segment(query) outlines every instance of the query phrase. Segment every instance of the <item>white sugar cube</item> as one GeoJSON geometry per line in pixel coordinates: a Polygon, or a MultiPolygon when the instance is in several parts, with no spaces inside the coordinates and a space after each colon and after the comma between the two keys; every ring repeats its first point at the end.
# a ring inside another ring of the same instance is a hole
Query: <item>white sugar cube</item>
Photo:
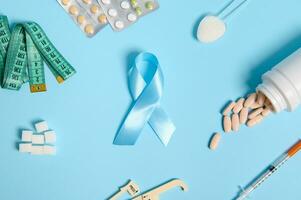
{"type": "Polygon", "coordinates": [[[34,155],[43,155],[44,153],[44,146],[32,146],[31,149],[31,154],[34,155]]]}
{"type": "Polygon", "coordinates": [[[32,140],[32,133],[33,135],[32,131],[27,130],[23,130],[22,133],[22,141],[25,142],[31,142],[32,140]]]}
{"type": "Polygon", "coordinates": [[[44,135],[40,134],[41,135],[32,135],[32,144],[44,144],[45,143],[45,139],[44,135]]]}
{"type": "Polygon", "coordinates": [[[46,121],[41,121],[43,122],[36,123],[35,126],[37,132],[39,133],[49,130],[48,125],[46,121]]]}
{"type": "Polygon", "coordinates": [[[56,153],[56,148],[53,146],[45,145],[44,148],[44,154],[47,155],[55,155],[56,153]]]}
{"type": "Polygon", "coordinates": [[[56,142],[56,135],[54,131],[47,131],[44,133],[45,137],[45,143],[52,144],[56,142]]]}
{"type": "Polygon", "coordinates": [[[29,143],[20,143],[19,146],[19,152],[24,153],[30,153],[32,149],[32,145],[29,143]]]}

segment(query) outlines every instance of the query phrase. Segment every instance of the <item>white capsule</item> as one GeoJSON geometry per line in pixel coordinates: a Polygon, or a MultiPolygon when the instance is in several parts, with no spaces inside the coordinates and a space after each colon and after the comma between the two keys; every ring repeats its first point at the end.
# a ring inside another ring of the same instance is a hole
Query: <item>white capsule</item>
{"type": "Polygon", "coordinates": [[[223,119],[223,128],[225,132],[230,132],[232,128],[231,119],[229,116],[224,116],[223,119]]]}
{"type": "Polygon", "coordinates": [[[211,150],[216,150],[220,142],[221,138],[221,134],[219,133],[215,133],[212,137],[210,142],[209,147],[211,150]]]}

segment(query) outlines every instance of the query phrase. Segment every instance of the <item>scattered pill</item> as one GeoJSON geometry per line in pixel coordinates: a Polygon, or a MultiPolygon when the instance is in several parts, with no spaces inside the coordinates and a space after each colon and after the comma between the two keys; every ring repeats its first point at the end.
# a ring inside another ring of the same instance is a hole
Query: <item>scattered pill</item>
{"type": "Polygon", "coordinates": [[[237,114],[238,113],[242,110],[244,103],[245,99],[244,98],[240,98],[236,103],[236,104],[233,108],[233,112],[237,114]]]}
{"type": "Polygon", "coordinates": [[[223,119],[223,128],[225,132],[230,132],[232,128],[231,119],[229,116],[224,116],[223,119]]]}
{"type": "Polygon", "coordinates": [[[83,15],[79,15],[77,18],[77,22],[80,24],[83,24],[85,21],[85,17],[83,15]]]}
{"type": "Polygon", "coordinates": [[[231,101],[223,111],[222,114],[224,115],[228,115],[232,110],[236,104],[235,102],[231,101]]]}
{"type": "Polygon", "coordinates": [[[232,126],[232,130],[234,131],[238,131],[239,130],[240,122],[238,114],[235,114],[235,112],[232,116],[231,120],[232,126]]]}
{"type": "Polygon", "coordinates": [[[85,27],[85,32],[90,35],[94,34],[94,28],[91,24],[87,24],[85,27]]]}
{"type": "Polygon", "coordinates": [[[32,136],[33,132],[28,130],[24,130],[23,129],[22,134],[21,138],[22,136],[21,140],[24,142],[31,142],[32,140],[32,136]]]}
{"type": "Polygon", "coordinates": [[[127,1],[125,0],[121,2],[120,7],[124,9],[129,9],[130,7],[130,3],[127,1]]]}
{"type": "Polygon", "coordinates": [[[260,92],[259,92],[257,96],[257,101],[256,102],[261,106],[263,106],[265,102],[266,98],[265,95],[260,92]]]}
{"type": "Polygon", "coordinates": [[[248,111],[249,113],[248,108],[244,107],[243,107],[239,114],[240,122],[240,124],[245,124],[247,122],[248,118],[248,111]]]}
{"type": "Polygon", "coordinates": [[[119,29],[123,29],[124,27],[124,23],[123,22],[118,20],[118,21],[115,22],[115,26],[119,29]]]}
{"type": "Polygon", "coordinates": [[[56,142],[56,135],[54,131],[47,131],[44,133],[45,137],[45,143],[50,144],[52,144],[56,142]]]}
{"type": "Polygon", "coordinates": [[[137,15],[133,14],[135,13],[132,13],[128,14],[128,20],[132,22],[137,20],[137,15]]]}
{"type": "Polygon", "coordinates": [[[268,116],[268,115],[272,112],[270,108],[266,108],[262,111],[261,115],[264,117],[268,116]]]}
{"type": "Polygon", "coordinates": [[[251,105],[253,105],[255,103],[257,95],[258,94],[254,93],[250,95],[249,96],[244,103],[244,107],[248,107],[247,108],[251,107],[251,105]]]}
{"type": "Polygon", "coordinates": [[[98,19],[99,23],[103,23],[101,24],[107,23],[107,18],[104,14],[100,14],[102,15],[98,16],[98,19]]]}
{"type": "Polygon", "coordinates": [[[110,4],[111,2],[111,0],[102,0],[100,1],[104,4],[110,4]]]}
{"type": "Polygon", "coordinates": [[[49,130],[48,125],[46,121],[41,121],[43,122],[36,123],[35,126],[37,132],[39,133],[49,130]]]}
{"type": "Polygon", "coordinates": [[[81,0],[86,4],[91,4],[92,2],[92,0],[81,0]]]}
{"type": "Polygon", "coordinates": [[[256,117],[252,119],[247,122],[247,126],[252,127],[255,125],[256,125],[262,121],[263,120],[263,116],[261,115],[257,115],[256,117]]]}
{"type": "Polygon", "coordinates": [[[70,1],[71,0],[61,0],[61,3],[64,5],[68,5],[70,1]]]}
{"type": "Polygon", "coordinates": [[[261,105],[256,102],[255,102],[248,108],[255,109],[262,107],[262,105],[261,105]]]}
{"type": "Polygon", "coordinates": [[[264,108],[257,108],[257,109],[253,111],[248,115],[248,119],[253,119],[262,113],[263,109],[264,108]]]}
{"type": "Polygon", "coordinates": [[[78,13],[79,12],[77,7],[73,5],[71,7],[70,5],[69,12],[69,13],[73,15],[77,15],[78,13]]]}
{"type": "Polygon", "coordinates": [[[211,150],[216,150],[220,142],[221,138],[221,134],[219,133],[215,133],[212,137],[210,142],[209,147],[211,150]]]}
{"type": "Polygon", "coordinates": [[[32,144],[30,143],[20,143],[19,146],[19,152],[24,153],[30,153],[32,150],[32,144]]]}
{"type": "Polygon", "coordinates": [[[90,11],[94,14],[96,14],[99,10],[99,6],[95,5],[92,5],[90,9],[90,11]]]}

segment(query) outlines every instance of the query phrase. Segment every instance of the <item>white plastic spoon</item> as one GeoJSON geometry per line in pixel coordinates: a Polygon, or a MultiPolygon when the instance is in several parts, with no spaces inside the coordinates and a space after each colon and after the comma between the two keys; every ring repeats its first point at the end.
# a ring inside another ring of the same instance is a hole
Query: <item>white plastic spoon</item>
{"type": "Polygon", "coordinates": [[[226,24],[225,22],[226,18],[233,14],[239,8],[246,2],[249,0],[231,0],[230,3],[226,5],[224,9],[223,8],[217,16],[212,15],[208,15],[203,18],[199,24],[197,32],[197,36],[198,40],[204,43],[210,43],[215,41],[222,37],[225,33],[226,29],[226,24]],[[241,1],[238,5],[234,3],[238,1],[241,1]]]}

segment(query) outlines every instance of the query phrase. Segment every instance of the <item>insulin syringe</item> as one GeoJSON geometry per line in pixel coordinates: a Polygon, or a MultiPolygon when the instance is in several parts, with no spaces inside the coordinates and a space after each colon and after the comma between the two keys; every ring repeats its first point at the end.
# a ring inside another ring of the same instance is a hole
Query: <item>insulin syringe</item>
{"type": "Polygon", "coordinates": [[[279,168],[290,158],[294,156],[301,148],[301,140],[300,140],[295,144],[288,150],[282,155],[272,164],[257,178],[244,189],[243,190],[236,199],[237,200],[242,200],[248,197],[251,192],[252,192],[266,180],[279,168]]]}

